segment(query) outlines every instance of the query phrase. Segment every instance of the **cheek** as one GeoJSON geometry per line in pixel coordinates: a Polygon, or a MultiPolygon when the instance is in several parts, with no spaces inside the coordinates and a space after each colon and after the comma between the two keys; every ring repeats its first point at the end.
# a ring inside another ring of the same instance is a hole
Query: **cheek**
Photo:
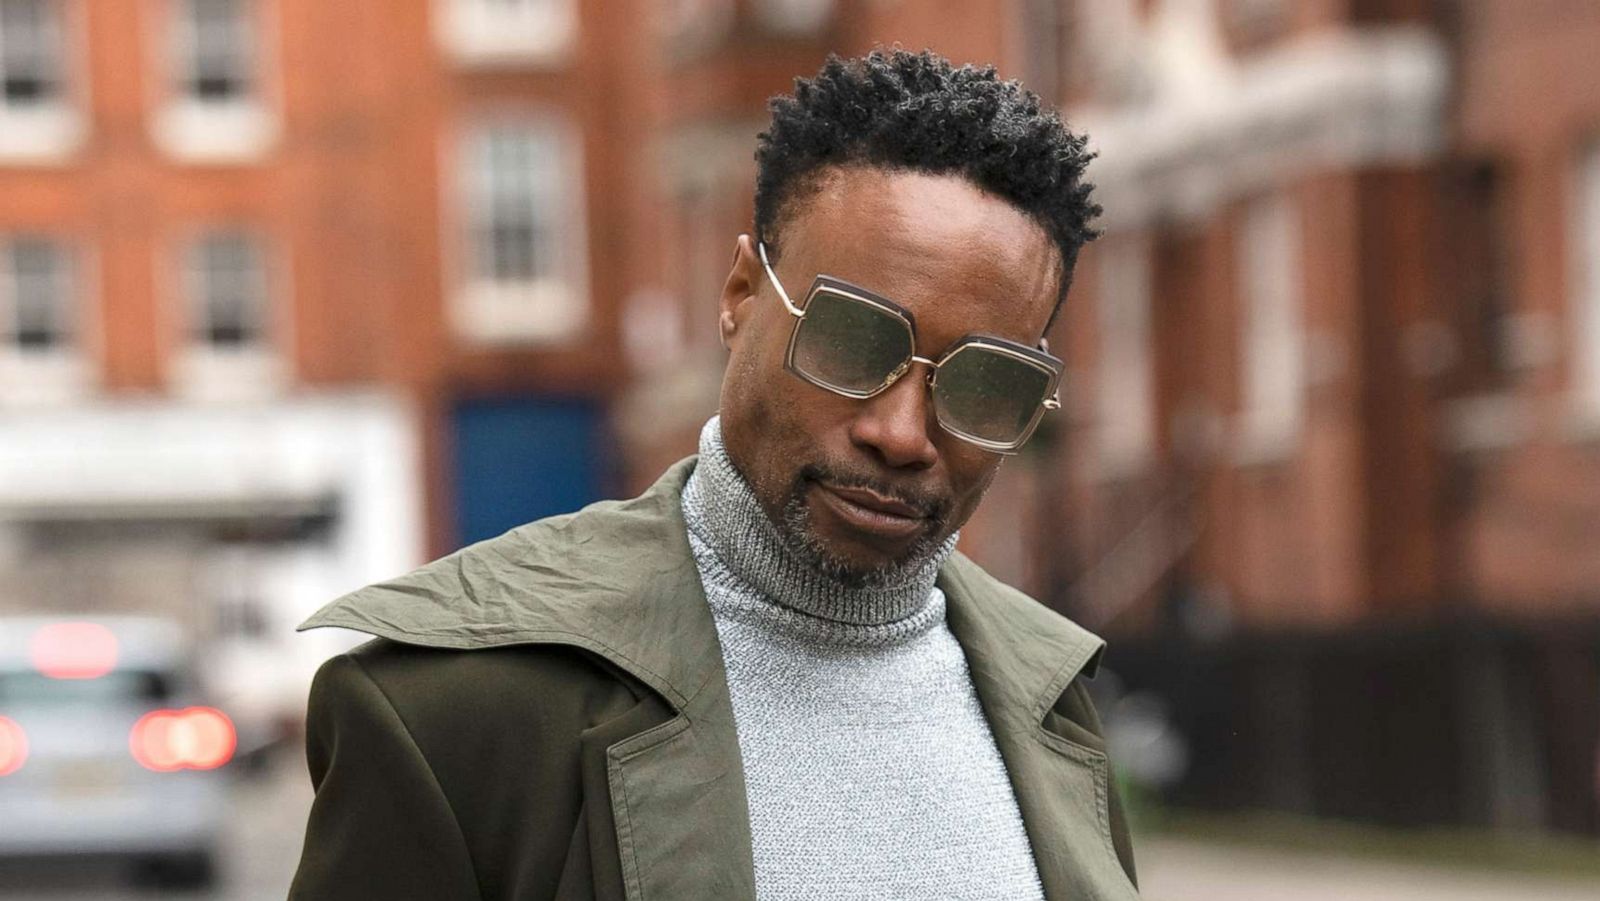
{"type": "Polygon", "coordinates": [[[722,393],[720,409],[724,442],[732,459],[770,514],[775,515],[787,497],[799,468],[811,460],[810,427],[798,400],[799,389],[808,387],[783,370],[783,343],[774,340],[772,335],[751,335],[749,341],[739,346],[730,359],[722,393]]]}
{"type": "Polygon", "coordinates": [[[960,527],[975,510],[982,500],[997,474],[1003,459],[976,448],[962,447],[951,452],[949,459],[953,507],[952,512],[953,526],[960,527]]]}

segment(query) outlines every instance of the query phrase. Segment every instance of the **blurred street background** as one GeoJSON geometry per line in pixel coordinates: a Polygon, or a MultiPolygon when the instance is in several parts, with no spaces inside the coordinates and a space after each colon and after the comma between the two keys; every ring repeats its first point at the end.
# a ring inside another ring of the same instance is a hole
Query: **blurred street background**
{"type": "Polygon", "coordinates": [[[1096,690],[1132,813],[1147,897],[1158,900],[1600,898],[1600,89],[1600,1],[1555,0],[0,0],[0,898],[283,898],[310,798],[299,738],[311,672],[359,637],[292,627],[333,597],[529,520],[638,490],[693,447],[722,377],[714,309],[737,234],[750,228],[754,144],[769,98],[837,53],[899,43],[1019,77],[1090,139],[1104,238],[1086,248],[1050,345],[1067,360],[1063,409],[1000,475],[962,544],[988,570],[1109,638],[1096,690]],[[30,827],[70,809],[86,819],[51,842],[30,827]],[[132,733],[118,715],[150,709],[169,717],[132,733]]]}

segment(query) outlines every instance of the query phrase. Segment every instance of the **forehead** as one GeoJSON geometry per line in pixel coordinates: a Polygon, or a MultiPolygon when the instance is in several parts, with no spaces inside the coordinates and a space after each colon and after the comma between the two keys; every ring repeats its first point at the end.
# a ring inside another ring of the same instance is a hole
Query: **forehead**
{"type": "Polygon", "coordinates": [[[970,332],[981,332],[1032,344],[1039,339],[1055,302],[1060,276],[1060,258],[1052,240],[1037,222],[1005,200],[980,189],[963,177],[855,168],[829,172],[813,193],[801,200],[784,229],[782,271],[802,280],[823,272],[869,289],[909,309],[917,319],[920,340],[938,347],[970,332]]]}

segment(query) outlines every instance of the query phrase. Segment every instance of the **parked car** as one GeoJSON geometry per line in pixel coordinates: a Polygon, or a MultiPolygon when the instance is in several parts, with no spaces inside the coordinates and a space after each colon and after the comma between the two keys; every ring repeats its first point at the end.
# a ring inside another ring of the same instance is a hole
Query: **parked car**
{"type": "Polygon", "coordinates": [[[149,617],[97,617],[0,617],[0,856],[50,857],[79,855],[127,857],[164,884],[194,887],[210,884],[216,875],[215,846],[227,805],[227,767],[238,741],[230,718],[207,704],[195,679],[182,627],[173,622],[149,617]]]}

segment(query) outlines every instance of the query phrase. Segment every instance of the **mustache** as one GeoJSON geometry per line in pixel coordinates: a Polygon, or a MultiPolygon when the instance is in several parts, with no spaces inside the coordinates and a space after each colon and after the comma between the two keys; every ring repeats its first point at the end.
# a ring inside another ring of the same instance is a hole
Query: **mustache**
{"type": "Polygon", "coordinates": [[[917,511],[920,516],[941,524],[946,520],[950,506],[949,499],[939,494],[914,490],[892,484],[872,475],[825,463],[811,463],[802,467],[797,474],[795,488],[797,494],[807,481],[822,482],[848,489],[864,489],[906,505],[917,511]]]}

